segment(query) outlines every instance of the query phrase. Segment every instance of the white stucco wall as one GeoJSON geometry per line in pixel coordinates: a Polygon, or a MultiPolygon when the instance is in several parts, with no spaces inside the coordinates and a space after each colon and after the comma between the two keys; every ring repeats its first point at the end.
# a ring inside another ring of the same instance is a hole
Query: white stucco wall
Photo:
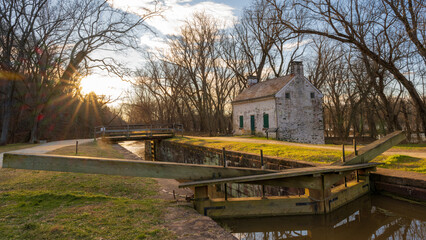
{"type": "Polygon", "coordinates": [[[303,76],[299,75],[285,86],[284,88],[277,93],[277,109],[279,129],[278,136],[279,139],[283,140],[306,143],[324,144],[323,114],[322,103],[322,96],[303,76]],[[290,93],[290,99],[285,99],[285,93],[290,93]],[[312,92],[316,95],[312,100],[311,96],[312,92]]]}
{"type": "MultiPolygon", "coordinates": [[[[249,101],[238,103],[233,103],[233,129],[235,135],[247,135],[251,134],[251,129],[250,116],[253,115],[255,116],[255,129],[256,135],[265,136],[265,131],[263,127],[263,115],[268,113],[269,117],[269,128],[276,128],[275,100],[276,99],[272,98],[267,99],[254,101],[249,101]],[[240,123],[239,117],[243,115],[243,120],[244,124],[243,129],[240,129],[239,123],[240,123]]],[[[270,134],[271,137],[275,137],[275,134],[270,134]]]]}

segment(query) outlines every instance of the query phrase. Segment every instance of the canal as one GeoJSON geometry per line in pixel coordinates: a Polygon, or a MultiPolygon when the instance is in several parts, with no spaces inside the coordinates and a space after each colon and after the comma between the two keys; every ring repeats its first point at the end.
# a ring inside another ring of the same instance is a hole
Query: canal
{"type": "MultiPolygon", "coordinates": [[[[419,240],[426,239],[426,204],[422,205],[399,200],[379,195],[366,195],[350,203],[327,215],[306,216],[264,217],[240,219],[228,219],[216,220],[220,225],[233,233],[236,238],[242,240],[268,240],[291,239],[343,239],[347,240],[352,239],[372,239],[419,240]]],[[[136,141],[127,141],[119,144],[143,159],[145,154],[144,143],[136,141]]]]}
{"type": "Polygon", "coordinates": [[[303,216],[270,217],[266,218],[234,219],[218,220],[217,222],[226,229],[230,230],[237,239],[246,240],[260,240],[266,239],[270,240],[287,239],[346,239],[372,239],[419,240],[426,239],[426,207],[424,206],[394,199],[388,197],[377,195],[366,195],[347,205],[327,215],[303,216]]]}

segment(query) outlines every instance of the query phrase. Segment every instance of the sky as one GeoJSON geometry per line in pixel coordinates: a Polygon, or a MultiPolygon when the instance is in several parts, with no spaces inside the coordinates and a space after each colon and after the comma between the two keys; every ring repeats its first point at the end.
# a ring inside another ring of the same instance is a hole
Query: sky
{"type": "MultiPolygon", "coordinates": [[[[217,18],[229,25],[239,17],[244,7],[248,7],[251,1],[238,0],[234,1],[216,0],[212,1],[192,0],[162,0],[163,7],[162,17],[155,17],[146,21],[148,25],[154,32],[145,31],[141,33],[140,42],[140,47],[146,49],[160,49],[166,46],[165,38],[170,35],[175,35],[179,33],[179,29],[184,23],[188,19],[196,12],[204,12],[217,18]]],[[[111,77],[105,72],[95,72],[81,80],[82,92],[86,94],[93,91],[97,94],[110,96],[115,99],[125,95],[125,91],[132,87],[130,83],[122,81],[117,77],[111,77]]],[[[112,6],[137,14],[143,7],[152,6],[152,0],[109,0],[112,6]]],[[[135,68],[139,66],[143,63],[143,58],[134,53],[129,53],[124,57],[117,54],[117,58],[129,60],[127,64],[129,68],[135,68]]],[[[118,105],[119,101],[114,104],[118,105]]]]}

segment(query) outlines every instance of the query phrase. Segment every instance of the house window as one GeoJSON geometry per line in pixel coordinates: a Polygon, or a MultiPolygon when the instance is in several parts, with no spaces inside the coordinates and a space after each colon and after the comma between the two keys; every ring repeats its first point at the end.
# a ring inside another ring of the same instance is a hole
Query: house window
{"type": "Polygon", "coordinates": [[[264,114],[263,117],[263,128],[269,128],[269,114],[264,114]]]}
{"type": "Polygon", "coordinates": [[[315,94],[316,93],[312,92],[310,94],[311,99],[314,99],[315,98],[315,94]]]}
{"type": "Polygon", "coordinates": [[[288,99],[290,99],[290,93],[288,92],[285,93],[285,98],[288,99]]]}
{"type": "Polygon", "coordinates": [[[243,116],[240,116],[239,119],[240,123],[239,121],[239,127],[242,128],[244,127],[243,124],[244,126],[243,121],[243,116]]]}

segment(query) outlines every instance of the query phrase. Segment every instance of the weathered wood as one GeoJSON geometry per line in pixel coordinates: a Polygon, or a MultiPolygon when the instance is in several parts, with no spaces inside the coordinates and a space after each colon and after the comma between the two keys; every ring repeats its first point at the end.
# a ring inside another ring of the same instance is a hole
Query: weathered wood
{"type": "Polygon", "coordinates": [[[251,176],[246,176],[230,178],[211,179],[193,182],[186,182],[179,185],[179,187],[189,187],[209,185],[215,184],[228,183],[248,183],[246,182],[255,183],[259,183],[265,184],[261,181],[271,180],[275,180],[293,177],[314,175],[317,174],[332,174],[360,169],[372,168],[382,163],[368,163],[366,164],[361,164],[346,166],[332,166],[312,167],[289,169],[283,170],[279,172],[270,173],[251,176]]]}
{"type": "Polygon", "coordinates": [[[366,163],[372,160],[393,146],[396,145],[405,139],[405,133],[402,131],[397,131],[392,133],[358,150],[356,155],[353,153],[346,157],[346,161],[343,163],[339,161],[335,162],[331,165],[337,166],[338,165],[351,165],[363,163],[366,163]]]}
{"type": "Polygon", "coordinates": [[[268,170],[230,167],[224,168],[220,166],[185,164],[165,162],[139,161],[124,160],[118,159],[98,158],[74,156],[66,156],[39,154],[38,155],[4,153],[3,168],[9,168],[69,172],[96,174],[118,175],[125,176],[148,177],[190,180],[198,180],[220,178],[225,177],[225,178],[241,176],[271,173],[276,171],[268,170]]]}
{"type": "Polygon", "coordinates": [[[347,204],[363,195],[367,194],[369,192],[370,186],[369,180],[368,178],[364,180],[359,182],[355,181],[357,180],[350,181],[347,183],[348,187],[346,188],[342,185],[339,186],[332,189],[331,190],[331,195],[328,200],[327,198],[327,203],[329,206],[329,211],[327,212],[330,212],[346,204],[347,204]]]}
{"type": "Polygon", "coordinates": [[[160,139],[164,139],[173,137],[176,132],[183,132],[182,125],[178,124],[168,124],[164,125],[136,125],[114,126],[108,126],[96,127],[94,132],[95,134],[95,138],[98,136],[102,136],[102,138],[111,141],[139,140],[160,139]]]}
{"type": "Polygon", "coordinates": [[[203,186],[199,187],[195,187],[194,192],[195,201],[196,200],[205,200],[209,198],[208,193],[208,187],[206,186],[203,186]]]}
{"type": "Polygon", "coordinates": [[[322,193],[315,191],[300,197],[293,196],[287,197],[273,197],[263,198],[259,197],[237,198],[228,198],[227,202],[223,198],[217,199],[209,199],[194,202],[195,207],[199,213],[214,218],[229,218],[248,217],[271,216],[297,215],[316,214],[321,214],[330,212],[337,209],[341,206],[350,202],[368,192],[368,181],[361,182],[352,181],[348,183],[348,188],[336,188],[329,192],[322,193]]]}
{"type": "Polygon", "coordinates": [[[275,216],[306,214],[316,214],[314,210],[316,203],[312,203],[310,199],[306,197],[269,197],[266,199],[260,197],[238,198],[230,198],[226,201],[223,199],[212,199],[194,202],[196,206],[195,207],[199,213],[214,218],[223,218],[246,217],[275,216]]]}
{"type": "Polygon", "coordinates": [[[267,185],[272,186],[286,187],[301,188],[321,189],[322,185],[316,179],[319,177],[307,176],[297,176],[295,177],[290,177],[281,179],[267,180],[263,180],[244,182],[246,184],[267,185]]]}
{"type": "Polygon", "coordinates": [[[175,135],[171,134],[164,134],[146,135],[135,135],[129,134],[129,136],[107,136],[102,138],[111,142],[125,141],[128,140],[145,140],[160,139],[164,139],[171,138],[175,135]]]}

